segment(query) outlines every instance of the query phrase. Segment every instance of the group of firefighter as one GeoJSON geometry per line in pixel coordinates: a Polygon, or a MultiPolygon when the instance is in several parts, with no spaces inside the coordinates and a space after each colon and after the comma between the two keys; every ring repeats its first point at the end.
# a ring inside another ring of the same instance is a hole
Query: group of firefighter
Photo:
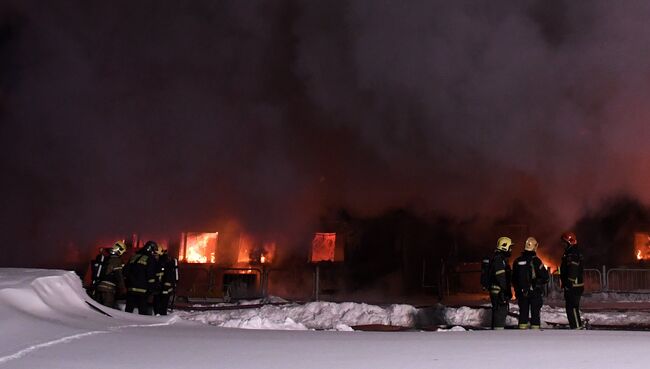
{"type": "MultiPolygon", "coordinates": [[[[491,329],[504,329],[508,312],[513,288],[519,307],[519,315],[518,328],[523,329],[538,329],[542,326],[540,313],[543,303],[544,288],[549,281],[549,271],[536,254],[538,243],[534,237],[530,237],[526,240],[522,254],[514,260],[511,268],[508,260],[511,255],[513,243],[510,237],[499,237],[493,257],[483,259],[481,279],[481,284],[489,291],[492,308],[491,329]]],[[[580,300],[584,290],[583,269],[583,256],[579,249],[575,232],[564,232],[561,237],[565,249],[558,272],[560,277],[561,287],[564,293],[566,312],[570,328],[575,329],[585,329],[580,317],[580,300]]]]}
{"type": "Polygon", "coordinates": [[[169,256],[166,249],[154,241],[149,241],[132,256],[125,265],[122,258],[127,248],[123,241],[117,241],[112,247],[101,250],[99,254],[91,263],[92,283],[90,293],[96,301],[106,306],[118,309],[116,297],[126,295],[126,302],[125,311],[132,313],[136,307],[140,315],[166,315],[172,299],[172,305],[178,278],[178,260],[169,256]]]}

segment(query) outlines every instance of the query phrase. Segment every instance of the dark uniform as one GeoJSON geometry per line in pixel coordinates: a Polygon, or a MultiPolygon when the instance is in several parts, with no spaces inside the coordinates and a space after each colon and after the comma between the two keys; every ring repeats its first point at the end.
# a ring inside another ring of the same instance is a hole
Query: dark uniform
{"type": "Polygon", "coordinates": [[[501,251],[496,251],[490,263],[490,296],[492,308],[492,312],[491,329],[504,329],[509,308],[509,301],[512,297],[511,288],[511,269],[507,261],[508,254],[501,251]]]}
{"type": "Polygon", "coordinates": [[[124,264],[119,255],[112,254],[109,255],[103,272],[95,289],[96,293],[98,296],[98,301],[104,305],[113,308],[117,308],[115,296],[118,292],[122,294],[125,292],[125,284],[122,271],[124,264]]]}
{"type": "Polygon", "coordinates": [[[543,288],[549,279],[549,275],[541,260],[536,255],[536,251],[524,251],[521,256],[516,259],[513,264],[513,284],[519,307],[519,329],[528,329],[529,319],[530,315],[530,327],[538,330],[541,326],[540,312],[543,305],[543,288]]]}
{"type": "Polygon", "coordinates": [[[149,315],[148,308],[148,299],[153,291],[156,280],[156,262],[153,249],[146,246],[132,256],[125,268],[125,274],[127,285],[126,312],[132,312],[137,306],[139,314],[144,315],[149,315]]]}
{"type": "Polygon", "coordinates": [[[569,244],[562,258],[560,269],[560,276],[565,299],[567,318],[572,329],[581,329],[583,328],[579,310],[581,297],[584,291],[584,278],[583,274],[584,264],[583,256],[576,244],[569,244]]]}
{"type": "Polygon", "coordinates": [[[158,260],[158,270],[156,275],[158,279],[157,292],[154,296],[153,305],[154,303],[154,313],[157,315],[167,315],[167,311],[169,304],[170,298],[174,292],[178,278],[178,263],[176,259],[171,257],[166,253],[163,253],[158,260]]]}

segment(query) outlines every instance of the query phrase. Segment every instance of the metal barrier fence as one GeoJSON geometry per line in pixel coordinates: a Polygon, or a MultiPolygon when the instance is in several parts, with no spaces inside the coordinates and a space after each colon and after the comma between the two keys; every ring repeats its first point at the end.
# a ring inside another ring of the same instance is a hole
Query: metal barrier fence
{"type": "MultiPolygon", "coordinates": [[[[645,269],[639,268],[616,268],[608,269],[603,265],[602,269],[590,268],[584,269],[584,276],[585,292],[590,293],[606,291],[623,292],[639,292],[650,293],[650,268],[645,269]]],[[[443,270],[441,277],[441,291],[446,295],[458,293],[473,293],[482,291],[479,283],[480,275],[480,271],[475,268],[443,270]]],[[[561,291],[559,275],[551,275],[551,279],[548,285],[547,290],[554,293],[561,291]]],[[[465,266],[471,266],[468,262],[465,266]]],[[[425,286],[423,276],[423,287],[425,286]]]]}
{"type": "MultiPolygon", "coordinates": [[[[584,269],[584,291],[589,293],[594,292],[599,292],[604,290],[605,283],[602,272],[598,269],[586,268],[588,269],[584,269]]],[[[560,283],[560,279],[559,275],[551,275],[550,288],[556,291],[561,291],[560,283]]]]}
{"type": "Polygon", "coordinates": [[[641,291],[650,292],[650,269],[638,269],[616,268],[612,268],[607,271],[606,276],[606,289],[610,291],[634,291],[639,292],[641,291]]]}

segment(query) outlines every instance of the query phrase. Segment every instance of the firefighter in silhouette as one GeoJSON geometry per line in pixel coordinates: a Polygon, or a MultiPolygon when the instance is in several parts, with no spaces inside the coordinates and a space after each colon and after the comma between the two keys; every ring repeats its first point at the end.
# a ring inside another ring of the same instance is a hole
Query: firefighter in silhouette
{"type": "Polygon", "coordinates": [[[167,310],[169,306],[171,296],[173,295],[178,281],[178,260],[168,255],[167,249],[161,248],[159,250],[159,257],[157,265],[157,289],[153,301],[154,315],[167,315],[167,310]]]}
{"type": "Polygon", "coordinates": [[[580,314],[580,300],[584,290],[584,275],[583,277],[584,261],[583,256],[578,248],[576,235],[572,232],[566,232],[562,234],[561,239],[565,247],[560,268],[560,279],[564,294],[567,317],[569,324],[572,329],[584,329],[581,319],[580,314]]]}
{"type": "Polygon", "coordinates": [[[117,308],[116,301],[116,294],[122,294],[126,291],[125,286],[125,282],[123,276],[123,270],[124,264],[121,257],[126,250],[126,246],[123,241],[118,241],[108,250],[108,254],[100,268],[99,279],[95,289],[95,293],[97,301],[108,307],[117,308]]]}
{"type": "Polygon", "coordinates": [[[136,254],[132,256],[125,268],[125,276],[127,284],[126,311],[131,313],[137,306],[139,314],[144,315],[149,315],[148,300],[155,288],[156,280],[156,262],[155,258],[158,247],[157,243],[153,241],[147,241],[145,245],[136,254]]]}
{"type": "Polygon", "coordinates": [[[536,250],[538,246],[537,239],[530,237],[526,240],[523,253],[513,262],[512,275],[512,281],[519,307],[519,323],[518,327],[521,329],[527,329],[530,322],[530,328],[535,329],[539,329],[541,325],[540,313],[543,303],[543,289],[549,278],[548,272],[541,259],[536,256],[536,250]]]}
{"type": "Polygon", "coordinates": [[[489,285],[490,297],[492,308],[492,316],[491,325],[492,329],[504,329],[509,308],[509,301],[512,297],[511,286],[511,269],[508,263],[508,259],[511,255],[512,241],[509,237],[500,237],[497,242],[497,246],[489,264],[489,285]]]}

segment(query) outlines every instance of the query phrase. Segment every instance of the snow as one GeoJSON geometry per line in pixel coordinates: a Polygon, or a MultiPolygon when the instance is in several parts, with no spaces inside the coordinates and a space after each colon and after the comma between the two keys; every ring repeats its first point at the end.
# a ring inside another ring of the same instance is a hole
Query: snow
{"type": "Polygon", "coordinates": [[[351,303],[312,302],[305,304],[294,304],[277,306],[267,305],[257,309],[248,309],[207,312],[179,312],[178,315],[184,319],[198,321],[216,326],[255,329],[269,329],[306,330],[310,329],[327,330],[339,330],[350,331],[352,326],[377,324],[413,327],[415,316],[417,312],[415,307],[408,305],[391,305],[385,308],[374,305],[351,303]]]}
{"type": "MultiPolygon", "coordinates": [[[[572,368],[646,368],[642,353],[650,336],[648,332],[547,330],[537,331],[469,331],[457,326],[435,332],[412,331],[404,332],[368,332],[350,331],[350,326],[366,324],[388,324],[412,327],[422,320],[423,311],[408,305],[381,306],[349,303],[337,304],[327,302],[303,304],[270,305],[257,309],[243,309],[206,312],[175,313],[168,317],[145,317],[98,306],[87,297],[75,273],[64,271],[21,269],[0,269],[0,368],[69,368],[125,369],[153,367],[162,369],[173,368],[344,368],[501,368],[521,361],[572,368]],[[106,311],[110,317],[91,308],[89,304],[106,311]],[[243,327],[256,329],[225,328],[243,327]]],[[[448,324],[465,325],[472,321],[480,322],[490,310],[438,306],[427,311],[448,324]]],[[[632,314],[620,312],[592,313],[591,318],[611,323],[626,320],[649,321],[641,310],[632,314]]],[[[560,319],[561,309],[546,307],[542,316],[560,319]]]]}

